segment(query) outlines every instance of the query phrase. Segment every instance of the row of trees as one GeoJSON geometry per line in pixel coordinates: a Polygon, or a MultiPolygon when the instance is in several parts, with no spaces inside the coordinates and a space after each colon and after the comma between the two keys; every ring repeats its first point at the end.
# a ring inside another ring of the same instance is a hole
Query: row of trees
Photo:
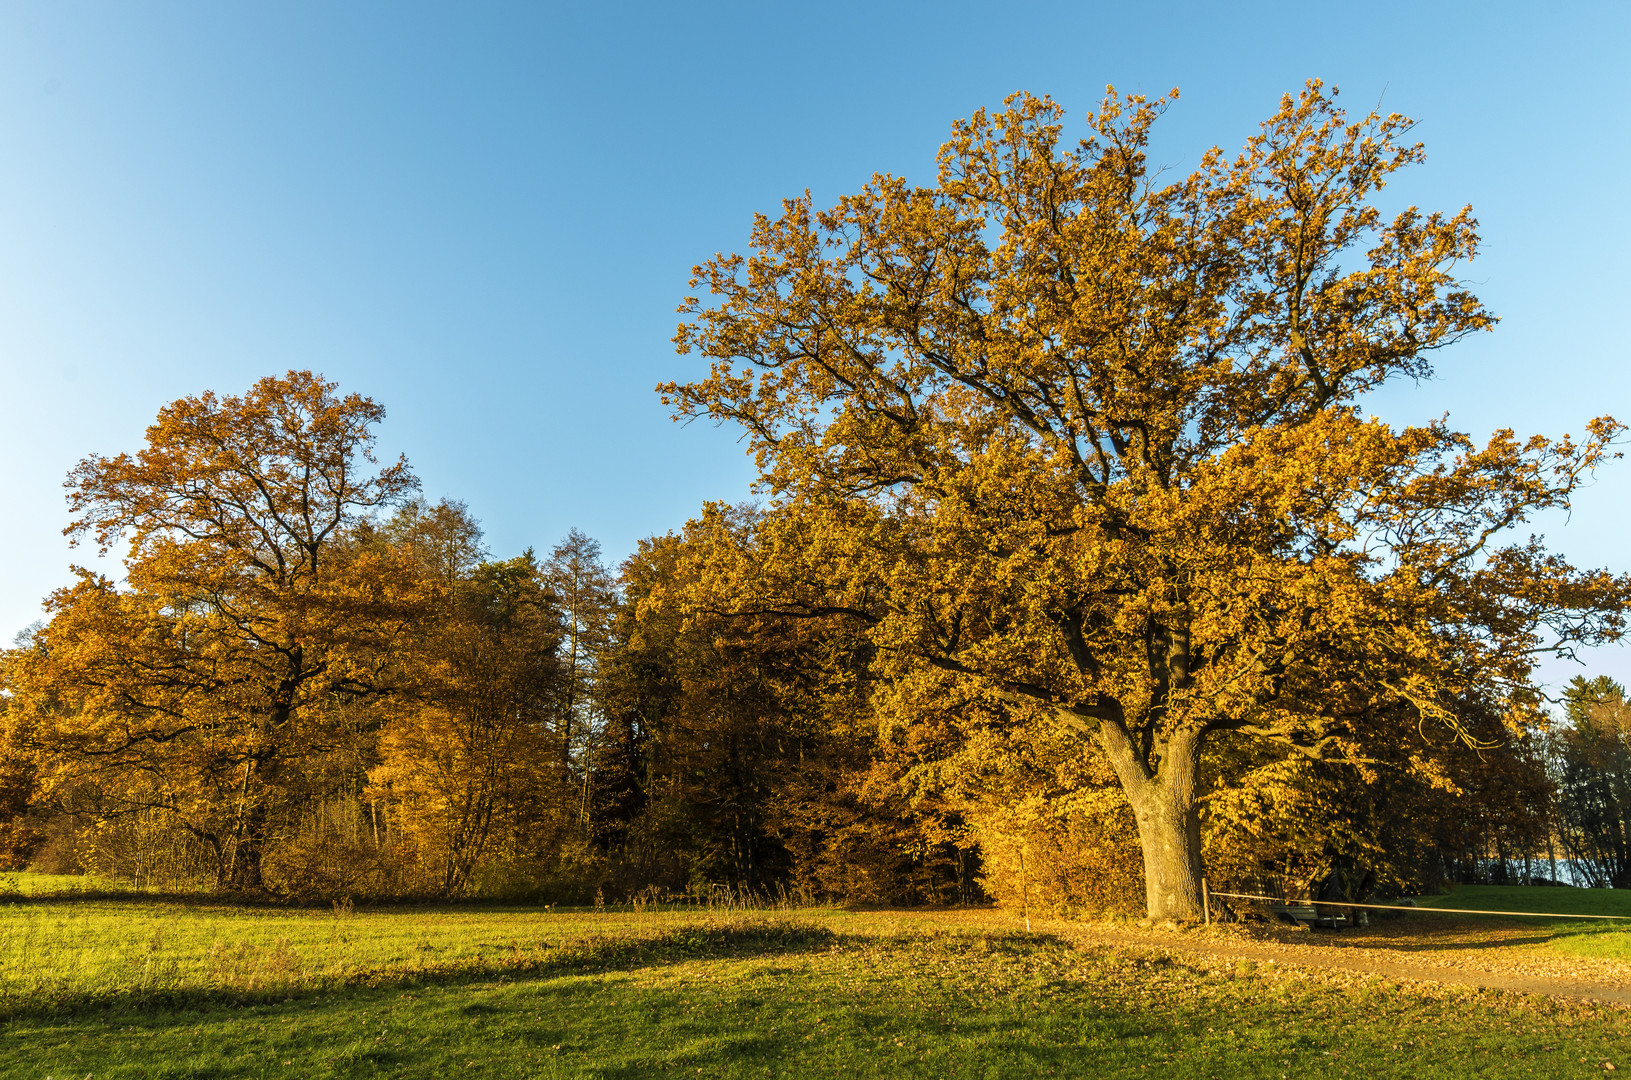
{"type": "Polygon", "coordinates": [[[526,842],[553,843],[544,825],[559,832],[584,740],[576,722],[593,669],[559,654],[563,639],[581,651],[593,593],[609,604],[609,584],[588,538],[572,535],[542,564],[529,552],[505,562],[485,561],[478,528],[458,504],[423,505],[405,461],[374,469],[370,432],[384,410],[306,373],[261,381],[243,398],[190,397],[164,409],[139,455],[85,459],[70,478],[74,536],[128,544],[126,584],[87,572],[48,600],[49,619],[6,657],[8,747],[27,767],[35,807],[47,807],[91,863],[153,878],[207,877],[219,887],[241,890],[318,885],[368,868],[380,889],[412,866],[421,885],[449,894],[463,891],[485,852],[526,842]]]}
{"type": "MultiPolygon", "coordinates": [[[[704,888],[779,889],[876,902],[994,898],[1050,910],[1134,904],[1137,821],[1105,753],[1011,694],[996,693],[880,644],[870,630],[888,612],[881,595],[826,612],[753,599],[831,586],[832,570],[786,555],[813,547],[804,519],[783,510],[712,506],[680,533],[645,541],[613,576],[592,539],[574,531],[548,555],[493,559],[461,503],[426,504],[402,461],[379,470],[368,449],[379,408],[306,372],[261,381],[244,398],[188,398],[165,409],[138,455],[87,459],[71,478],[77,533],[106,545],[128,538],[126,584],[87,573],[49,600],[50,617],[4,655],[4,845],[14,866],[33,858],[158,883],[289,894],[532,895],[558,899],[704,888]]],[[[1501,716],[1463,708],[1457,722],[1470,738],[1439,740],[1436,781],[1419,777],[1424,742],[1360,764],[1265,754],[1241,737],[1216,741],[1201,762],[1209,796],[1198,821],[1212,878],[1298,889],[1337,870],[1353,888],[1417,888],[1443,879],[1530,875],[1554,840],[1585,880],[1622,885],[1631,869],[1621,805],[1631,766],[1623,693],[1613,683],[1576,681],[1566,726],[1550,736],[1504,737],[1501,716]]]]}
{"type": "MultiPolygon", "coordinates": [[[[1545,740],[1552,813],[1546,835],[1549,875],[1572,884],[1631,889],[1631,708],[1625,700],[1625,688],[1604,676],[1593,679],[1575,678],[1565,695],[1566,721],[1545,740]],[[1566,869],[1560,873],[1556,862],[1561,858],[1566,869]]],[[[1535,873],[1530,851],[1515,852],[1499,851],[1492,874],[1509,879],[1531,878],[1535,873]],[[1521,875],[1515,864],[1517,857],[1525,860],[1521,875]]]]}
{"type": "Polygon", "coordinates": [[[1568,502],[1623,431],[1611,417],[1592,420],[1582,441],[1496,433],[1482,445],[1443,422],[1398,429],[1360,411],[1365,394],[1391,379],[1428,376],[1431,353],[1495,323],[1455,272],[1478,248],[1472,212],[1380,214],[1374,200],[1395,172],[1423,158],[1402,116],[1348,116],[1313,82],[1231,160],[1212,150],[1190,176],[1158,184],[1145,167],[1148,132],[1171,101],[1109,95],[1071,146],[1054,102],[1025,95],[956,125],[928,188],[883,175],[824,212],[802,198],[755,222],[749,256],[720,256],[697,268],[676,344],[712,363],[708,377],[659,388],[679,416],[741,425],[760,467],[761,508],[709,507],[681,533],[645,543],[613,581],[582,537],[550,557],[491,561],[459,506],[411,503],[417,486],[403,461],[381,467],[368,452],[380,407],[302,372],[260,382],[245,398],[189,397],[164,409],[138,455],[86,459],[69,479],[75,536],[129,544],[124,585],[89,574],[50,600],[50,621],[6,660],[8,756],[30,798],[82,823],[81,842],[161,827],[224,887],[293,889],[372,866],[371,889],[611,888],[792,884],[862,899],[972,896],[977,865],[989,892],[1023,905],[1125,903],[1138,887],[1152,916],[1196,915],[1202,877],[1306,879],[1333,871],[1354,888],[1404,884],[1564,841],[1560,815],[1607,803],[1597,700],[1562,758],[1544,753],[1536,658],[1620,639],[1631,599],[1631,578],[1577,568],[1515,529],[1568,502]]]}
{"type": "Polygon", "coordinates": [[[152,882],[288,894],[525,894],[582,899],[605,890],[793,887],[874,900],[975,895],[967,846],[897,798],[864,794],[873,765],[871,648],[854,633],[806,621],[713,614],[696,607],[698,552],[747,537],[754,514],[723,514],[700,532],[650,540],[613,577],[593,539],[574,531],[548,555],[493,559],[461,503],[424,503],[404,461],[380,467],[369,451],[381,408],[306,372],[262,380],[243,398],[206,394],[167,406],[138,454],[87,458],[70,478],[74,536],[127,547],[125,583],[87,572],[48,600],[49,617],[3,656],[6,845],[14,865],[34,857],[152,882]]]}

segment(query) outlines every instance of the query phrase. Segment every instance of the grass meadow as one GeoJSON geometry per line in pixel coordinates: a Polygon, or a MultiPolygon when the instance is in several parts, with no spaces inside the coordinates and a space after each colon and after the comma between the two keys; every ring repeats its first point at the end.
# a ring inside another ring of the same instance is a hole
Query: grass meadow
{"type": "Polygon", "coordinates": [[[1484,992],[1399,986],[1373,979],[1288,972],[1271,965],[1177,962],[1157,952],[1080,949],[1052,935],[1005,928],[984,911],[926,917],[904,912],[693,910],[552,911],[535,908],[470,907],[310,910],[232,905],[95,888],[64,896],[40,895],[41,881],[18,880],[0,911],[0,1076],[37,1078],[416,1077],[1146,1077],[1560,1077],[1631,1067],[1627,1012],[1484,992]]]}
{"type": "Polygon", "coordinates": [[[1605,958],[1631,962],[1631,890],[1595,889],[1563,887],[1483,886],[1465,886],[1445,895],[1420,898],[1421,906],[1499,911],[1556,913],[1561,918],[1537,923],[1545,927],[1551,936],[1550,947],[1566,954],[1605,958]],[[1614,915],[1624,921],[1592,920],[1568,921],[1568,915],[1614,915]]]}

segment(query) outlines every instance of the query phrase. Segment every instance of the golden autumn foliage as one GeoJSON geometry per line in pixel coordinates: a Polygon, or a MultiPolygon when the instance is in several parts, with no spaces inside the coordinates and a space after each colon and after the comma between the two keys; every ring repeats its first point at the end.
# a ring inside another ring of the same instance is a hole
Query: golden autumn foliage
{"type": "Polygon", "coordinates": [[[569,778],[562,775],[562,734],[553,723],[561,664],[556,655],[562,632],[553,599],[541,586],[539,568],[529,554],[505,562],[481,564],[453,577],[447,591],[436,596],[436,618],[426,619],[404,665],[402,694],[379,738],[378,763],[369,773],[370,786],[387,794],[406,840],[439,895],[463,894],[480,863],[498,853],[511,859],[539,853],[557,843],[574,819],[569,778]]]}
{"type": "Polygon", "coordinates": [[[308,787],[321,781],[326,754],[348,742],[349,702],[376,693],[389,650],[409,621],[417,580],[387,551],[354,543],[349,529],[361,516],[400,497],[416,484],[403,461],[373,472],[371,429],[384,410],[362,396],[337,397],[333,386],[306,372],[261,380],[242,398],[205,394],[162,409],[140,453],[83,460],[68,479],[72,537],[92,536],[103,549],[126,538],[127,587],[81,570],[79,582],[49,599],[50,622],[9,662],[8,683],[21,692],[42,766],[41,786],[101,818],[152,811],[173,815],[208,850],[220,885],[249,890],[262,887],[262,855],[308,787]]]}
{"type": "Polygon", "coordinates": [[[911,806],[903,793],[881,780],[871,705],[871,650],[851,629],[819,621],[711,608],[721,589],[737,597],[760,563],[755,512],[711,506],[681,534],[646,543],[625,567],[624,648],[616,681],[619,708],[637,712],[645,746],[646,831],[633,834],[629,854],[650,851],[648,878],[666,861],[668,874],[765,890],[774,884],[857,902],[920,901],[972,896],[971,866],[960,866],[955,847],[938,834],[936,814],[911,806]]]}
{"type": "Polygon", "coordinates": [[[677,415],[742,424],[759,465],[764,507],[707,506],[678,533],[645,540],[614,577],[594,540],[575,529],[546,557],[493,558],[463,503],[421,501],[405,460],[381,465],[370,452],[383,408],[306,371],[261,380],[240,397],[203,393],[165,406],[136,453],[85,458],[68,478],[73,539],[126,546],[123,582],[85,572],[47,601],[49,619],[0,659],[0,862],[22,863],[46,841],[53,859],[153,882],[285,895],[483,895],[577,902],[654,893],[782,890],[860,903],[975,901],[983,895],[1028,912],[1090,912],[1142,903],[1151,916],[1194,916],[1202,877],[1298,892],[1330,877],[1357,891],[1414,889],[1559,840],[1614,881],[1631,874],[1614,807],[1631,771],[1623,693],[1578,699],[1568,727],[1543,736],[1535,658],[1621,638],[1631,578],[1577,569],[1520,531],[1537,513],[1565,507],[1623,430],[1611,417],[1588,422],[1582,438],[1470,437],[1443,421],[1400,429],[1365,413],[1365,394],[1393,379],[1427,377],[1433,352],[1495,323],[1458,276],[1478,248],[1472,212],[1380,214],[1376,201],[1394,173],[1424,158],[1403,116],[1347,116],[1319,82],[1288,98],[1235,157],[1212,149],[1188,177],[1154,176],[1144,158],[1151,127],[1175,99],[1107,96],[1074,144],[1053,101],[1021,94],[955,125],[930,186],[882,175],[825,211],[805,196],[754,222],[749,251],[698,266],[676,344],[712,364],[706,376],[661,388],[677,415]]]}
{"type": "MultiPolygon", "coordinates": [[[[299,894],[348,891],[462,893],[483,860],[544,857],[576,818],[582,779],[561,750],[571,725],[563,720],[562,611],[530,552],[511,561],[483,562],[479,528],[459,504],[405,501],[418,485],[402,461],[377,470],[369,449],[383,408],[307,372],[260,380],[244,397],[190,397],[163,408],[139,454],[87,458],[69,478],[74,537],[91,534],[103,548],[128,538],[125,584],[87,573],[48,601],[49,621],[6,657],[5,766],[26,781],[28,800],[77,822],[84,862],[120,875],[173,882],[206,875],[217,888],[299,894]]],[[[15,813],[8,829],[28,838],[15,813]]]]}
{"type": "MultiPolygon", "coordinates": [[[[750,255],[719,256],[697,268],[676,344],[712,361],[707,378],[660,388],[679,418],[705,416],[742,425],[775,505],[764,546],[771,568],[734,601],[740,609],[855,618],[907,687],[924,666],[965,679],[988,709],[1011,709],[1013,722],[1063,727],[1099,744],[1135,813],[1151,915],[1193,916],[1200,906],[1202,761],[1219,738],[1253,738],[1284,759],[1387,761],[1429,783],[1445,781],[1445,744],[1478,742],[1457,704],[1472,697],[1497,702],[1514,733],[1533,722],[1539,700],[1530,678],[1535,655],[1619,638],[1631,579],[1577,570],[1536,542],[1506,538],[1536,512],[1564,506],[1622,428],[1608,417],[1589,422],[1583,441],[1496,434],[1483,446],[1443,422],[1398,429],[1359,411],[1365,393],[1391,379],[1427,376],[1431,353],[1495,322],[1455,274],[1478,248],[1472,212],[1380,214],[1374,199],[1395,171],[1423,160],[1404,116],[1347,116],[1316,81],[1283,104],[1233,160],[1213,149],[1190,175],[1164,182],[1146,170],[1147,134],[1171,101],[1109,95],[1071,146],[1054,102],[1022,94],[955,126],[932,187],[883,175],[823,212],[806,196],[753,223],[750,255]]],[[[895,695],[908,712],[933,703],[895,695]]]]}

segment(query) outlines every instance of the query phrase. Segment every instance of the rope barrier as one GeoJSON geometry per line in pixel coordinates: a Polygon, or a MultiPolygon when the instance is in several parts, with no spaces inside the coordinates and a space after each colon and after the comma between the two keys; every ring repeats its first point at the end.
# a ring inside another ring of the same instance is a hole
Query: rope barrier
{"type": "Polygon", "coordinates": [[[1287,901],[1274,897],[1216,892],[1210,892],[1210,896],[1227,898],[1265,901],[1290,906],[1350,907],[1354,908],[1427,912],[1538,917],[1574,920],[1578,919],[1631,920],[1631,916],[1624,916],[1589,914],[1573,914],[1478,910],[1474,909],[1456,909],[1433,906],[1399,905],[1326,901],[1321,900],[1287,901]]]}

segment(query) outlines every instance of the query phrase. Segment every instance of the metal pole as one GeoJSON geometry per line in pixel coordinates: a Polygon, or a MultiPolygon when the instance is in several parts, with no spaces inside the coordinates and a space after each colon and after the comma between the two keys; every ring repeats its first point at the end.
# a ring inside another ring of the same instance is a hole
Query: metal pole
{"type": "Polygon", "coordinates": [[[1203,909],[1205,920],[1205,925],[1209,927],[1211,923],[1209,899],[1209,891],[1206,879],[1203,877],[1201,881],[1203,897],[1203,909]]]}

